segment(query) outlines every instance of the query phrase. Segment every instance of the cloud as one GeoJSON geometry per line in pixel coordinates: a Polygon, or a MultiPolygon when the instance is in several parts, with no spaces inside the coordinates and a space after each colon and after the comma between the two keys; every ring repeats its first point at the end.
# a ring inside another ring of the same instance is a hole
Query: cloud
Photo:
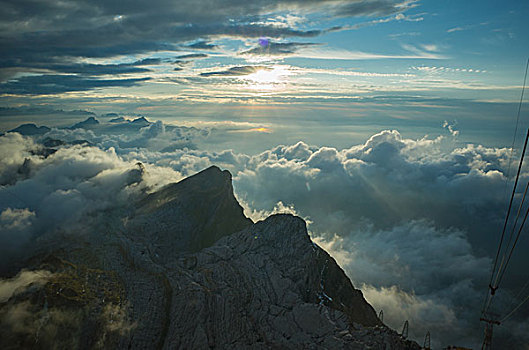
{"type": "Polygon", "coordinates": [[[257,46],[251,49],[241,52],[240,55],[254,55],[277,56],[285,56],[290,55],[295,53],[302,48],[306,48],[321,45],[315,43],[293,42],[273,42],[267,41],[266,44],[257,46]]]}
{"type": "Polygon", "coordinates": [[[196,53],[192,54],[189,54],[177,56],[176,59],[192,59],[201,58],[205,58],[209,57],[209,55],[201,53],[196,53]]]}
{"type": "Polygon", "coordinates": [[[116,79],[99,79],[85,78],[74,75],[36,75],[34,76],[26,76],[0,84],[0,92],[4,93],[13,94],[33,95],[52,94],[74,91],[82,91],[105,87],[115,87],[119,86],[126,87],[137,85],[150,79],[151,78],[116,79]]]}
{"type": "MultiPolygon", "coordinates": [[[[403,138],[397,131],[384,131],[373,136],[364,144],[341,150],[330,147],[312,147],[302,143],[290,146],[280,146],[252,157],[244,169],[234,177],[234,185],[239,197],[254,211],[271,211],[278,201],[294,206],[298,214],[311,220],[310,230],[313,238],[337,258],[356,285],[365,284],[366,296],[378,309],[383,308],[389,324],[399,329],[406,318],[411,321],[414,339],[422,339],[427,330],[436,330],[437,340],[456,342],[461,345],[476,346],[481,329],[476,320],[486,288],[490,258],[483,252],[493,252],[497,243],[495,233],[502,222],[505,179],[504,172],[509,162],[508,149],[495,149],[471,145],[446,151],[444,138],[411,140],[403,138]]],[[[522,273],[523,262],[512,270],[522,273]]]]}
{"type": "Polygon", "coordinates": [[[440,47],[438,45],[432,44],[423,44],[425,45],[421,45],[421,46],[424,50],[432,52],[436,52],[440,51],[440,47]]]}
{"type": "Polygon", "coordinates": [[[14,209],[8,208],[1,213],[0,214],[0,221],[1,227],[5,230],[22,230],[26,228],[31,225],[31,220],[35,218],[35,214],[26,209],[14,209]]]}
{"type": "Polygon", "coordinates": [[[437,53],[439,51],[439,47],[438,47],[434,45],[422,45],[422,48],[419,48],[412,45],[406,44],[402,44],[403,50],[404,49],[413,53],[420,57],[434,59],[443,59],[447,57],[441,55],[437,53]]]}
{"type": "Polygon", "coordinates": [[[456,124],[455,120],[453,123],[449,123],[449,122],[445,120],[442,125],[443,127],[444,128],[448,130],[453,137],[457,137],[459,134],[459,130],[456,129],[457,122],[456,124]]]}
{"type": "MultiPolygon", "coordinates": [[[[469,206],[485,203],[490,206],[490,212],[476,215],[489,215],[487,221],[500,220],[500,209],[504,180],[501,171],[508,163],[508,151],[484,148],[470,145],[464,148],[456,149],[450,154],[443,154],[440,150],[443,143],[442,139],[405,140],[395,131],[384,131],[370,138],[365,144],[342,150],[327,147],[313,148],[303,144],[292,146],[281,146],[253,157],[249,162],[256,167],[241,172],[236,178],[236,186],[248,193],[249,198],[255,198],[260,205],[270,206],[281,200],[286,203],[294,203],[301,212],[314,212],[325,221],[329,218],[343,215],[348,227],[358,227],[360,219],[368,219],[376,222],[378,226],[393,225],[400,221],[421,217],[429,218],[446,226],[463,224],[460,218],[464,212],[480,213],[482,208],[469,206]],[[293,149],[304,149],[303,158],[292,158],[293,149]],[[268,183],[282,183],[292,190],[287,192],[282,188],[275,188],[268,183]],[[324,213],[318,209],[324,198],[329,199],[324,213]],[[305,182],[310,183],[311,191],[307,191],[305,182]],[[345,208],[355,216],[344,213],[345,208]],[[468,175],[461,178],[460,174],[468,175]],[[260,187],[252,186],[259,183],[260,187]],[[474,198],[474,203],[468,200],[474,198]]],[[[335,232],[341,231],[343,227],[332,228],[333,222],[329,222],[317,230],[335,232]]]]}
{"type": "MultiPolygon", "coordinates": [[[[395,21],[419,22],[425,19],[419,15],[415,15],[411,16],[402,14],[403,13],[398,13],[398,14],[383,18],[359,23],[353,25],[337,26],[327,29],[328,32],[342,31],[349,30],[355,30],[380,24],[395,21]]],[[[393,35],[393,37],[400,36],[403,34],[396,34],[398,35],[393,35]]]]}
{"type": "Polygon", "coordinates": [[[449,29],[446,31],[449,33],[460,31],[462,31],[466,29],[462,27],[454,27],[449,29]]]}
{"type": "Polygon", "coordinates": [[[237,66],[231,67],[225,70],[215,71],[203,72],[199,75],[205,77],[214,76],[242,76],[251,74],[257,72],[261,70],[267,70],[271,68],[264,66],[255,66],[237,66]]]}
{"type": "Polygon", "coordinates": [[[444,59],[447,57],[436,53],[426,52],[410,45],[404,45],[402,48],[409,52],[402,54],[385,54],[357,51],[353,51],[342,49],[327,48],[323,49],[316,47],[310,47],[298,48],[297,52],[292,53],[293,56],[300,57],[318,59],[341,60],[368,60],[391,59],[444,59]]]}
{"type": "MultiPolygon", "coordinates": [[[[89,130],[52,129],[45,135],[31,138],[9,133],[0,139],[0,152],[5,152],[0,162],[0,177],[8,185],[0,190],[0,209],[18,227],[27,227],[32,235],[41,234],[41,229],[90,233],[83,218],[88,217],[95,224],[109,220],[103,214],[128,203],[139,193],[192,174],[214,164],[232,171],[235,193],[250,217],[257,219],[273,212],[292,212],[307,219],[312,238],[330,252],[340,263],[357,287],[362,287],[368,300],[378,309],[383,309],[387,323],[398,329],[407,318],[410,322],[410,331],[415,339],[423,339],[426,330],[432,331],[432,339],[457,342],[462,345],[475,346],[481,334],[477,320],[482,295],[485,291],[491,257],[497,244],[496,231],[502,225],[504,212],[504,192],[506,181],[513,181],[505,173],[511,159],[510,150],[470,144],[456,147],[450,137],[410,139],[393,130],[385,130],[373,135],[363,143],[342,149],[309,145],[303,142],[275,147],[255,155],[242,154],[229,150],[214,152],[208,150],[179,148],[164,150],[157,140],[183,135],[187,129],[179,127],[172,130],[160,121],[129,132],[125,129],[89,130]],[[55,153],[45,156],[39,150],[41,138],[51,137],[64,140],[87,139],[93,146],[60,146],[55,153]],[[136,165],[139,161],[145,165],[144,172],[136,165]]],[[[516,277],[522,275],[527,262],[524,255],[510,269],[516,277]]],[[[188,138],[200,137],[200,130],[191,129],[188,138]]],[[[508,281],[513,288],[519,287],[520,280],[515,278],[508,281]]],[[[503,298],[507,304],[515,301],[505,293],[503,298]]],[[[529,174],[524,170],[522,180],[527,181],[529,174]]],[[[523,321],[523,312],[515,320],[523,321]]],[[[502,341],[510,334],[507,330],[502,341]]]]}
{"type": "Polygon", "coordinates": [[[231,132],[238,133],[252,133],[256,132],[261,133],[271,133],[272,131],[272,129],[265,127],[256,127],[258,128],[244,129],[239,129],[231,131],[231,132]]]}
{"type": "MultiPolygon", "coordinates": [[[[22,209],[6,207],[3,211],[0,212],[0,252],[3,255],[0,259],[1,261],[5,262],[17,256],[20,248],[31,239],[33,226],[36,220],[35,212],[33,212],[26,208],[22,209]]],[[[20,201],[19,197],[15,195],[13,202],[20,201]]]]}
{"type": "Polygon", "coordinates": [[[489,25],[491,23],[487,22],[483,22],[475,24],[470,24],[466,25],[453,27],[446,30],[447,33],[452,33],[456,32],[469,30],[480,27],[489,25]]]}
{"type": "Polygon", "coordinates": [[[1,145],[0,150],[1,165],[0,170],[0,185],[5,186],[17,181],[18,178],[22,178],[23,172],[18,171],[23,164],[26,158],[30,157],[32,155],[31,151],[38,149],[38,147],[31,138],[26,138],[17,133],[8,133],[0,138],[1,145]]]}
{"type": "Polygon", "coordinates": [[[43,64],[39,66],[34,64],[33,67],[40,68],[62,73],[76,73],[88,76],[111,75],[141,73],[151,72],[151,70],[146,68],[139,68],[144,66],[153,65],[161,63],[161,60],[157,59],[148,59],[131,63],[113,64],[86,64],[82,63],[78,64],[43,64]]]}
{"type": "MultiPolygon", "coordinates": [[[[126,8],[119,6],[123,13],[119,22],[113,20],[112,12],[117,10],[110,5],[92,6],[76,1],[68,7],[57,7],[51,2],[42,3],[42,11],[27,17],[28,6],[23,3],[12,3],[12,15],[5,21],[14,23],[23,18],[28,21],[26,28],[6,27],[8,39],[4,39],[2,45],[14,52],[4,51],[1,62],[3,67],[20,66],[16,58],[24,57],[25,64],[39,62],[52,62],[63,57],[108,57],[117,55],[136,54],[160,50],[178,50],[177,44],[207,36],[223,35],[239,37],[279,36],[314,36],[320,34],[319,30],[303,31],[288,27],[280,28],[275,26],[252,24],[245,21],[246,16],[258,15],[266,11],[276,11],[281,2],[253,3],[234,1],[212,11],[204,11],[204,6],[210,6],[199,2],[184,1],[176,5],[160,0],[137,13],[131,5],[126,8]],[[59,23],[53,21],[54,16],[76,19],[63,21],[59,23]],[[75,16],[78,6],[85,8],[83,17],[75,16]],[[54,26],[54,31],[46,30],[54,26]],[[184,26],[180,23],[192,23],[184,26]],[[230,23],[229,19],[236,19],[230,23]]],[[[290,7],[297,7],[295,3],[290,7]]]]}
{"type": "Polygon", "coordinates": [[[366,299],[378,310],[384,310],[384,321],[397,330],[401,329],[405,320],[410,321],[410,336],[415,339],[422,339],[428,330],[432,332],[435,348],[452,343],[471,345],[476,340],[472,338],[481,332],[479,323],[472,321],[474,310],[480,310],[482,299],[474,297],[483,291],[475,286],[475,280],[487,280],[490,258],[476,256],[464,232],[453,229],[438,229],[430,222],[421,220],[413,221],[384,230],[377,230],[368,224],[349,237],[335,236],[329,240],[317,238],[317,242],[336,257],[356,285],[361,285],[366,299]]]}
{"type": "MultiPolygon", "coordinates": [[[[55,2],[46,0],[37,5],[23,1],[9,1],[3,4],[8,14],[2,17],[0,45],[3,49],[0,55],[0,75],[3,79],[2,92],[11,94],[56,93],[87,90],[104,86],[131,86],[143,80],[93,80],[86,77],[109,75],[134,74],[134,78],[151,71],[147,66],[160,64],[160,58],[152,57],[136,62],[121,62],[123,57],[149,55],[164,51],[175,52],[185,49],[204,50],[217,50],[218,46],[210,42],[227,37],[238,39],[266,37],[281,39],[292,37],[311,38],[326,32],[325,22],[319,24],[319,28],[306,29],[300,25],[305,15],[324,13],[329,21],[341,17],[398,15],[415,6],[416,1],[378,0],[335,0],[326,2],[294,0],[253,1],[229,0],[214,8],[208,0],[170,2],[166,0],[156,0],[146,3],[135,2],[124,7],[114,0],[96,4],[78,0],[70,1],[68,6],[62,6],[55,2]],[[27,77],[27,74],[48,75],[51,77],[27,77]],[[74,77],[62,74],[79,74],[74,77]]],[[[295,47],[271,48],[282,55],[295,47]]]]}
{"type": "Polygon", "coordinates": [[[21,106],[19,107],[0,107],[0,116],[21,115],[44,115],[48,114],[61,115],[94,116],[94,113],[88,111],[82,110],[59,110],[52,108],[48,106],[21,106]]]}
{"type": "Polygon", "coordinates": [[[147,165],[139,167],[136,160],[125,161],[117,155],[113,147],[106,150],[94,147],[80,146],[62,146],[55,152],[44,157],[34,151],[42,147],[16,133],[0,137],[0,149],[6,153],[0,161],[0,176],[7,185],[0,188],[0,211],[1,239],[0,250],[3,269],[14,263],[13,259],[26,252],[25,246],[35,237],[60,231],[78,234],[89,231],[100,222],[109,221],[104,213],[127,204],[129,200],[145,191],[181,179],[180,173],[168,168],[147,165]]]}
{"type": "Polygon", "coordinates": [[[5,302],[14,295],[20,292],[26,290],[24,289],[30,285],[40,285],[45,284],[52,275],[49,271],[43,270],[38,270],[32,271],[22,270],[14,277],[10,279],[0,279],[0,304],[5,302]]]}
{"type": "Polygon", "coordinates": [[[352,1],[345,4],[339,8],[336,14],[343,17],[363,15],[374,16],[387,16],[393,14],[402,12],[410,8],[415,7],[418,1],[413,0],[409,1],[373,0],[375,1],[352,1]]]}
{"type": "Polygon", "coordinates": [[[446,67],[426,66],[413,66],[412,69],[429,74],[452,73],[486,73],[487,71],[482,69],[470,68],[458,68],[446,67]]]}
{"type": "Polygon", "coordinates": [[[214,44],[212,44],[206,41],[197,41],[197,42],[190,44],[189,44],[185,46],[192,49],[201,50],[215,50],[219,48],[219,46],[214,44]]]}

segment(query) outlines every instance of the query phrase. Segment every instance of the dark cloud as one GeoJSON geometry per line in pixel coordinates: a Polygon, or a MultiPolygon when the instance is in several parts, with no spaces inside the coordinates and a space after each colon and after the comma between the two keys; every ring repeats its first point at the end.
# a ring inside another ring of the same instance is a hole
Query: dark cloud
{"type": "Polygon", "coordinates": [[[174,22],[160,23],[153,23],[153,28],[143,28],[143,23],[138,27],[128,28],[124,25],[116,24],[110,24],[85,31],[80,29],[59,31],[29,32],[8,36],[0,37],[0,45],[4,48],[0,61],[0,66],[6,68],[15,66],[17,67],[32,66],[38,63],[52,63],[57,60],[61,63],[74,57],[91,57],[95,58],[131,54],[137,54],[159,50],[165,50],[178,51],[178,41],[185,41],[204,36],[227,35],[237,37],[248,37],[252,38],[264,36],[273,37],[284,37],[288,36],[311,37],[319,35],[322,31],[316,30],[303,31],[292,28],[243,23],[238,24],[222,23],[215,23],[199,25],[173,25],[174,22]]]}
{"type": "MultiPolygon", "coordinates": [[[[26,62],[25,67],[40,71],[53,71],[59,73],[68,73],[77,74],[85,76],[111,75],[122,74],[143,73],[152,71],[144,66],[156,65],[162,63],[162,60],[157,58],[149,58],[129,63],[111,64],[62,63],[56,62],[26,62]]],[[[6,65],[11,65],[13,68],[17,66],[17,61],[3,63],[6,65]]]]}
{"type": "Polygon", "coordinates": [[[191,54],[181,55],[174,58],[181,60],[184,59],[190,59],[205,58],[209,57],[209,55],[201,53],[195,53],[191,54]]]}
{"type": "Polygon", "coordinates": [[[321,44],[312,43],[294,42],[281,43],[268,41],[265,45],[259,45],[251,49],[241,52],[242,55],[290,55],[296,53],[299,49],[316,46],[321,44]]]}
{"type": "MultiPolygon", "coordinates": [[[[169,0],[139,1],[128,2],[126,6],[115,0],[90,2],[75,0],[68,2],[68,6],[49,0],[37,2],[27,0],[2,2],[0,45],[2,49],[0,56],[0,76],[4,81],[13,77],[19,72],[40,72],[44,69],[57,73],[71,73],[93,76],[112,74],[128,74],[149,72],[144,66],[160,63],[153,59],[127,64],[81,64],[81,58],[105,58],[125,55],[144,54],[162,50],[177,51],[184,47],[210,50],[218,48],[204,39],[226,36],[248,38],[268,37],[275,38],[298,37],[313,37],[324,33],[324,29],[303,30],[295,27],[264,24],[259,20],[277,14],[291,11],[307,15],[318,12],[328,14],[330,19],[337,16],[373,16],[405,11],[414,3],[409,1],[373,0],[339,0],[317,1],[287,0],[259,1],[224,0],[213,5],[209,0],[186,0],[175,3],[169,0]]],[[[42,89],[43,93],[80,90],[82,84],[71,78],[64,78],[61,84],[68,85],[61,89],[42,89]]],[[[272,55],[290,53],[296,48],[278,45],[270,47],[272,55]]],[[[10,85],[10,93],[39,93],[38,85],[34,88],[16,88],[10,85]]],[[[86,82],[86,89],[93,88],[93,82],[86,82]]]]}
{"type": "Polygon", "coordinates": [[[158,58],[144,58],[146,59],[139,60],[130,64],[132,66],[137,66],[156,65],[162,63],[162,60],[158,58]]]}
{"type": "Polygon", "coordinates": [[[107,75],[123,74],[140,73],[150,72],[150,69],[136,67],[129,64],[111,64],[107,65],[95,64],[75,64],[73,65],[52,65],[47,68],[56,72],[65,73],[76,73],[88,76],[107,75]]]}
{"type": "Polygon", "coordinates": [[[175,57],[175,60],[171,61],[171,63],[180,66],[173,69],[177,71],[184,69],[180,67],[185,67],[193,64],[194,59],[200,59],[209,57],[209,55],[208,54],[200,53],[193,53],[189,54],[181,55],[175,57]]]}
{"type": "Polygon", "coordinates": [[[235,66],[229,68],[225,70],[206,72],[201,73],[200,76],[208,77],[211,76],[239,76],[248,75],[257,72],[257,71],[269,69],[268,67],[264,66],[235,66]]]}
{"type": "Polygon", "coordinates": [[[193,49],[202,50],[215,50],[219,48],[219,46],[214,44],[212,44],[206,41],[200,41],[193,43],[185,46],[185,47],[193,49]]]}
{"type": "MultiPolygon", "coordinates": [[[[404,10],[412,5],[414,1],[390,0],[329,0],[325,1],[313,0],[259,0],[250,2],[241,0],[224,0],[213,5],[208,0],[187,0],[179,1],[177,5],[173,1],[165,0],[157,0],[148,2],[138,1],[131,1],[125,6],[117,0],[88,2],[79,0],[70,2],[68,7],[50,0],[37,2],[31,1],[4,1],[1,19],[6,22],[11,21],[16,24],[25,21],[24,27],[32,31],[37,31],[49,26],[55,25],[58,30],[63,30],[77,28],[94,28],[96,18],[100,26],[125,26],[129,28],[136,28],[147,29],[156,24],[177,23],[191,23],[202,24],[216,22],[224,22],[231,18],[237,21],[247,18],[252,19],[256,16],[269,14],[280,11],[294,11],[307,13],[316,12],[326,12],[332,15],[348,15],[353,16],[386,15],[404,10]]],[[[16,26],[10,30],[15,31],[21,29],[16,26]]]]}
{"type": "Polygon", "coordinates": [[[94,79],[73,75],[39,75],[37,76],[25,76],[8,82],[0,83],[0,92],[10,94],[38,95],[39,94],[54,94],[72,91],[82,91],[105,87],[117,87],[115,86],[127,87],[137,85],[150,79],[151,78],[121,79],[94,79]]]}
{"type": "Polygon", "coordinates": [[[45,106],[41,106],[37,107],[33,106],[22,106],[20,107],[0,107],[0,116],[11,115],[40,115],[47,114],[68,115],[93,116],[95,113],[83,110],[58,110],[51,107],[45,106]]]}

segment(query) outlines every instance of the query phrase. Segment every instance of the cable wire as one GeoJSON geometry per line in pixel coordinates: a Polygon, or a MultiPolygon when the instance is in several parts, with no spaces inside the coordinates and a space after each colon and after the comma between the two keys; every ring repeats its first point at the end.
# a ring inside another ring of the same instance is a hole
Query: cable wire
{"type": "Polygon", "coordinates": [[[509,239],[506,245],[506,250],[502,256],[502,260],[498,269],[498,273],[494,282],[493,286],[496,285],[497,287],[499,273],[501,272],[504,265],[504,264],[507,251],[511,244],[512,239],[519,219],[522,208],[524,204],[526,195],[529,187],[529,182],[528,182],[525,188],[524,193],[517,212],[516,218],[511,231],[509,235],[509,239]]]}
{"type": "MultiPolygon", "coordinates": [[[[501,237],[500,242],[493,267],[491,273],[491,278],[489,284],[491,286],[493,280],[498,258],[500,253],[505,232],[505,231],[510,213],[513,199],[520,171],[522,161],[525,153],[525,149],[527,144],[527,137],[529,137],[529,128],[528,131],[524,147],[522,154],[515,184],[511,197],[501,237]]],[[[526,64],[526,66],[522,90],[518,107],[517,116],[515,125],[515,129],[513,137],[513,141],[511,147],[511,156],[508,163],[507,178],[510,172],[512,152],[513,152],[517,132],[518,128],[521,111],[527,78],[529,67],[529,57],[526,64]]]]}
{"type": "Polygon", "coordinates": [[[511,210],[513,201],[515,194],[524,158],[529,138],[529,129],[528,129],[523,149],[518,168],[517,175],[515,181],[508,208],[503,228],[495,260],[493,267],[489,284],[491,288],[491,293],[494,287],[492,283],[494,279],[494,273],[495,273],[504,238],[506,229],[510,215],[511,210]]]}
{"type": "MultiPolygon", "coordinates": [[[[505,254],[509,246],[512,239],[512,235],[515,229],[525,197],[529,183],[526,187],[522,201],[519,208],[515,222],[512,229],[506,249],[504,253],[500,267],[496,275],[496,279],[493,284],[494,277],[505,234],[512,206],[526,149],[529,136],[529,129],[528,129],[518,169],[505,220],[498,248],[491,273],[489,285],[489,293],[487,293],[482,310],[482,315],[485,316],[491,304],[496,291],[504,275],[508,264],[512,256],[515,247],[517,243],[526,220],[529,213],[529,207],[528,207],[521,225],[506,262],[504,263],[505,254]]],[[[529,67],[529,57],[526,64],[522,90],[518,107],[515,130],[513,138],[506,177],[507,182],[509,177],[513,151],[516,138],[524,95],[529,67]]],[[[510,317],[529,299],[529,294],[524,300],[500,321],[495,321],[498,325],[506,320],[510,317]]],[[[489,328],[486,328],[484,342],[482,348],[487,342],[487,332],[489,328]]],[[[490,333],[489,336],[492,337],[492,324],[490,324],[490,333]]],[[[520,292],[520,293],[525,289],[525,285],[520,292]]],[[[481,321],[485,319],[482,316],[481,321]]]]}
{"type": "Polygon", "coordinates": [[[523,301],[510,312],[500,321],[502,323],[513,315],[528,299],[529,301],[529,295],[527,295],[526,298],[525,297],[523,301]]]}
{"type": "Polygon", "coordinates": [[[508,258],[503,269],[497,273],[500,274],[499,279],[496,286],[500,284],[505,272],[505,271],[510,260],[521,233],[524,225],[529,214],[529,207],[528,207],[521,225],[518,231],[517,236],[510,251],[508,258]]]}

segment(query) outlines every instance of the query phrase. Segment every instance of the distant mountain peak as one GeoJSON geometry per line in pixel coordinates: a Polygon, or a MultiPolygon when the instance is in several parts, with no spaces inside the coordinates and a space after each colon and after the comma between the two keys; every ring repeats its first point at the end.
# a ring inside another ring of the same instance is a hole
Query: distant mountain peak
{"type": "Polygon", "coordinates": [[[123,123],[127,121],[124,117],[120,116],[115,115],[117,116],[116,117],[110,120],[109,119],[109,123],[123,123]]]}
{"type": "Polygon", "coordinates": [[[141,116],[143,117],[139,117],[131,121],[130,123],[135,124],[150,124],[150,120],[149,122],[145,117],[141,116]]]}
{"type": "Polygon", "coordinates": [[[50,128],[46,126],[42,126],[38,127],[36,124],[32,123],[27,123],[21,125],[14,129],[7,131],[10,132],[16,132],[22,135],[27,136],[38,135],[42,135],[50,131],[51,130],[50,128]]]}
{"type": "Polygon", "coordinates": [[[89,128],[99,124],[99,122],[95,117],[91,116],[81,122],[75,124],[69,129],[85,128],[89,128]]]}

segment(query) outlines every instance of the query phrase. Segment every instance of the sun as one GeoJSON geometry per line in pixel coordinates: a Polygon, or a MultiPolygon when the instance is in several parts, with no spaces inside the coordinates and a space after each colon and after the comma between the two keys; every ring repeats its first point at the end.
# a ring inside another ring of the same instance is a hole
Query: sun
{"type": "Polygon", "coordinates": [[[275,90],[284,89],[288,82],[287,78],[291,73],[287,66],[274,65],[276,66],[264,67],[253,73],[248,75],[243,78],[250,88],[254,90],[275,90]]]}

